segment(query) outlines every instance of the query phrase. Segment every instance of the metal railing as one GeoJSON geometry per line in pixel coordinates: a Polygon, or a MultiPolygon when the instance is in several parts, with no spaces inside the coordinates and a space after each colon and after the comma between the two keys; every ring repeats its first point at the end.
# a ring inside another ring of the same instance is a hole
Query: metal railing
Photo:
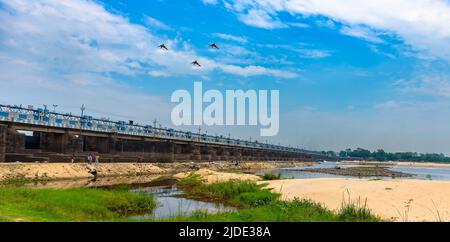
{"type": "Polygon", "coordinates": [[[254,141],[228,138],[223,136],[215,136],[204,134],[199,134],[171,129],[159,128],[148,125],[131,124],[124,121],[112,121],[105,119],[97,119],[87,115],[81,116],[52,112],[47,109],[34,109],[0,104],[0,121],[52,127],[72,129],[83,131],[90,131],[121,134],[133,136],[150,137],[173,140],[178,140],[214,144],[273,150],[316,155],[320,155],[320,153],[306,150],[254,141]]]}

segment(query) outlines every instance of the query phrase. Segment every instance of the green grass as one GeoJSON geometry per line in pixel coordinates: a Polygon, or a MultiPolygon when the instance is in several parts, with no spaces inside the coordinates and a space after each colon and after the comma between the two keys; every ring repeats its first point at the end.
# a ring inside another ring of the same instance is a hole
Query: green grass
{"type": "Polygon", "coordinates": [[[43,178],[36,178],[38,177],[32,178],[28,178],[24,176],[18,176],[16,177],[3,180],[0,181],[0,186],[10,186],[8,187],[14,186],[19,187],[29,183],[36,183],[34,184],[41,183],[45,183],[47,180],[43,178]]]}
{"type": "Polygon", "coordinates": [[[278,200],[280,195],[272,192],[268,189],[264,188],[266,185],[259,185],[253,182],[243,181],[238,182],[234,181],[221,182],[209,184],[203,184],[201,180],[197,175],[192,174],[184,179],[181,180],[176,184],[186,191],[186,197],[200,200],[223,203],[223,204],[240,208],[254,207],[264,205],[266,205],[278,200]]]}
{"type": "Polygon", "coordinates": [[[370,214],[362,213],[358,210],[346,209],[345,207],[342,211],[335,213],[325,208],[321,205],[308,200],[301,200],[297,199],[292,201],[278,201],[268,205],[259,206],[254,208],[249,208],[243,209],[233,212],[227,212],[215,214],[210,214],[204,211],[197,211],[189,216],[181,215],[166,219],[161,220],[163,221],[178,222],[376,222],[381,221],[379,218],[370,214]]]}
{"type": "Polygon", "coordinates": [[[358,202],[346,201],[338,212],[333,212],[325,208],[320,204],[307,200],[302,200],[296,199],[292,201],[284,201],[280,200],[280,195],[265,188],[265,185],[260,185],[253,182],[233,181],[208,184],[203,184],[199,176],[191,175],[186,178],[179,181],[178,185],[182,187],[187,193],[188,197],[203,200],[219,202],[240,208],[239,210],[232,212],[226,212],[215,214],[210,214],[204,211],[199,211],[194,213],[189,216],[180,215],[167,219],[162,220],[165,221],[215,222],[371,222],[380,221],[380,218],[372,214],[364,202],[362,205],[358,202]]]}
{"type": "MultiPolygon", "coordinates": [[[[204,184],[199,176],[191,175],[176,184],[186,191],[186,196],[195,199],[222,203],[239,209],[232,212],[223,212],[216,214],[210,214],[204,211],[199,211],[189,215],[179,215],[161,221],[194,221],[217,222],[326,222],[353,221],[364,222],[371,221],[381,221],[378,217],[374,216],[365,204],[348,200],[343,203],[341,209],[335,212],[328,210],[320,204],[307,200],[282,201],[279,194],[275,193],[263,185],[252,182],[236,181],[221,182],[210,184],[204,184]]],[[[156,205],[154,198],[150,196],[131,193],[125,187],[121,189],[103,190],[85,188],[71,189],[40,189],[18,188],[0,188],[0,221],[130,221],[130,215],[148,213],[152,211],[156,205]]],[[[149,219],[145,221],[155,221],[155,219],[149,219]]]]}
{"type": "Polygon", "coordinates": [[[142,213],[151,211],[156,205],[153,197],[135,194],[129,192],[125,190],[111,190],[109,191],[84,188],[72,189],[39,189],[17,188],[0,188],[0,221],[114,221],[126,219],[129,215],[142,213]]]}
{"type": "Polygon", "coordinates": [[[280,180],[281,178],[281,174],[277,174],[267,173],[265,174],[261,176],[260,176],[263,180],[267,181],[272,180],[280,180]]]}

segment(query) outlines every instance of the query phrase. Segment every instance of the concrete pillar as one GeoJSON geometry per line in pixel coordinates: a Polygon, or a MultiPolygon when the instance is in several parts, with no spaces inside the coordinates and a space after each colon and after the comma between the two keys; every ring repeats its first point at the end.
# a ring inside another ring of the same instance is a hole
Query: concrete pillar
{"type": "Polygon", "coordinates": [[[10,128],[6,128],[6,153],[20,153],[24,151],[25,150],[26,136],[23,134],[18,133],[16,130],[10,128]]]}
{"type": "Polygon", "coordinates": [[[189,152],[190,156],[189,160],[194,161],[201,161],[201,151],[200,147],[193,144],[190,144],[188,150],[189,148],[189,152]]]}
{"type": "Polygon", "coordinates": [[[67,147],[65,148],[65,152],[68,153],[79,153],[83,152],[83,142],[82,137],[73,135],[66,135],[67,143],[67,147]]]}
{"type": "Polygon", "coordinates": [[[116,138],[112,136],[111,135],[108,139],[108,149],[110,154],[116,154],[117,150],[116,151],[116,146],[117,138],[116,138]]]}
{"type": "Polygon", "coordinates": [[[170,142],[168,143],[167,144],[168,149],[167,153],[168,151],[168,156],[170,160],[169,162],[174,162],[175,160],[176,145],[174,143],[170,142]]]}
{"type": "Polygon", "coordinates": [[[7,126],[3,125],[0,125],[0,162],[5,162],[6,144],[7,130],[7,126]]]}

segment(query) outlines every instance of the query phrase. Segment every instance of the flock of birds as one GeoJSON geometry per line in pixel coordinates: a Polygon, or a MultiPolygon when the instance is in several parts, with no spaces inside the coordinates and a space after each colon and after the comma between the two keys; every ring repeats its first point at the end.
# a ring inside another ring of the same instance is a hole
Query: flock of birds
{"type": "MultiPolygon", "coordinates": [[[[159,48],[164,50],[167,51],[170,49],[164,44],[162,44],[158,46],[159,48]]],[[[194,66],[201,67],[201,64],[196,60],[194,60],[194,61],[190,63],[194,66]]],[[[209,45],[212,49],[216,49],[218,50],[219,48],[217,44],[215,43],[213,43],[209,45]]]]}

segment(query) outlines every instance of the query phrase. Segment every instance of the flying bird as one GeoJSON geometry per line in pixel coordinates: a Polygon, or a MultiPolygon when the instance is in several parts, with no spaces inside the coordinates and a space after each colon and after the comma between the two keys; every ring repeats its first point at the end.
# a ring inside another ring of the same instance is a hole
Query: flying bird
{"type": "Polygon", "coordinates": [[[219,48],[216,43],[213,43],[209,46],[214,49],[219,49],[219,48]]]}
{"type": "Polygon", "coordinates": [[[166,46],[165,44],[162,44],[158,46],[160,49],[169,50],[166,46]]]}
{"type": "Polygon", "coordinates": [[[195,66],[201,67],[201,66],[197,60],[194,61],[190,63],[195,66]]]}

